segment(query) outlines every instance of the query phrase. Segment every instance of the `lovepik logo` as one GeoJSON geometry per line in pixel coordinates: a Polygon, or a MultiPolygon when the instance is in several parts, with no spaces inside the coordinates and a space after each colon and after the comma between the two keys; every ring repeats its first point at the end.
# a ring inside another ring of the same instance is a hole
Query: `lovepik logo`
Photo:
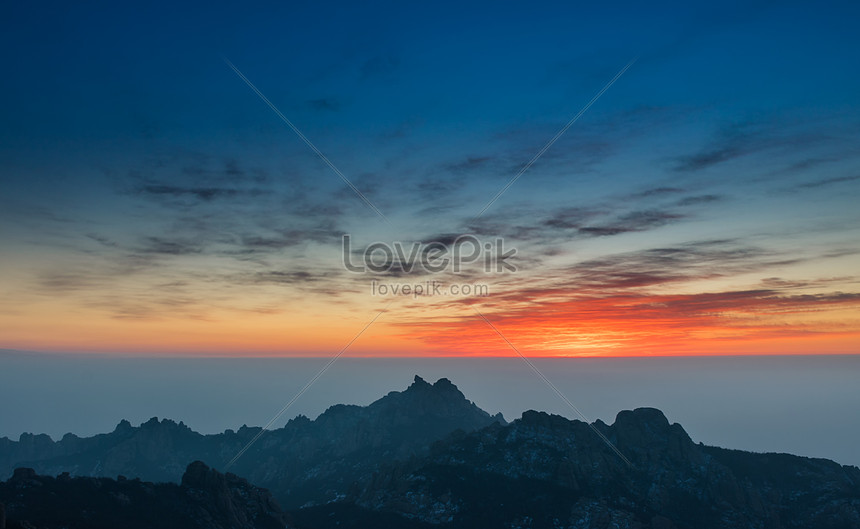
{"type": "Polygon", "coordinates": [[[450,271],[456,274],[464,271],[466,265],[478,263],[485,273],[512,273],[517,271],[516,266],[507,261],[517,254],[516,248],[505,249],[503,238],[496,238],[492,241],[483,242],[473,234],[458,235],[452,242],[447,243],[439,241],[405,243],[398,241],[392,243],[374,242],[361,249],[353,249],[351,243],[351,235],[343,235],[342,255],[344,269],[354,273],[398,274],[423,273],[435,274],[450,271]]]}

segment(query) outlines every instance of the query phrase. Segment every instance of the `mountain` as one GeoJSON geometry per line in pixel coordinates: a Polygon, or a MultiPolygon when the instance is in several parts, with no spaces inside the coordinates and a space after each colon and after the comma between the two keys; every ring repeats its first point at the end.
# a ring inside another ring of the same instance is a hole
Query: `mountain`
{"type": "MultiPolygon", "coordinates": [[[[780,454],[757,454],[695,444],[679,424],[670,424],[658,409],[642,408],[619,413],[611,426],[598,421],[593,425],[622,452],[631,464],[627,464],[603,442],[587,424],[531,410],[509,425],[497,424],[472,433],[459,433],[435,444],[428,456],[390,465],[374,477],[372,484],[347,501],[368,511],[396,513],[411,520],[452,528],[485,527],[670,528],[860,528],[860,468],[839,465],[831,461],[780,454]]],[[[324,528],[325,509],[317,509],[311,523],[324,528]]]]}
{"type": "MultiPolygon", "coordinates": [[[[477,408],[446,378],[431,384],[418,377],[405,391],[391,393],[368,406],[334,405],[314,420],[298,416],[281,429],[265,432],[231,469],[256,486],[268,487],[288,512],[291,525],[299,529],[357,528],[402,529],[521,528],[718,529],[860,528],[860,468],[785,454],[759,454],[706,446],[693,441],[680,424],[670,424],[661,411],[647,407],[620,412],[611,425],[600,421],[591,424],[530,410],[510,424],[477,408]],[[601,437],[607,439],[624,457],[619,456],[601,437]]],[[[83,439],[70,435],[55,443],[46,436],[22,435],[19,441],[0,440],[0,461],[7,469],[26,458],[42,473],[145,476],[154,475],[178,481],[176,468],[198,459],[219,467],[262,430],[246,427],[216,435],[199,435],[181,423],[153,420],[136,427],[122,421],[114,432],[83,439]]]]}
{"type": "Polygon", "coordinates": [[[288,518],[268,493],[231,474],[221,474],[198,461],[190,464],[182,477],[181,484],[154,484],[138,480],[80,477],[63,474],[56,478],[37,475],[33,469],[18,468],[7,482],[0,484],[0,529],[112,529],[118,527],[129,529],[158,528],[169,529],[282,529],[288,526],[288,518]]]}
{"type": "MultiPolygon", "coordinates": [[[[320,503],[344,496],[356,481],[366,480],[382,463],[426,453],[432,443],[457,430],[471,431],[496,423],[506,423],[501,415],[491,416],[466,399],[456,386],[444,377],[432,385],[416,375],[413,383],[403,392],[394,391],[367,406],[337,405],[331,407],[313,421],[301,415],[291,420],[282,428],[265,432],[230,470],[271,491],[285,507],[293,508],[309,503],[320,503]]],[[[136,427],[124,420],[110,433],[82,439],[70,433],[55,443],[48,435],[22,434],[17,442],[0,437],[0,475],[8,476],[15,467],[31,467],[41,474],[56,475],[67,472],[73,475],[100,477],[131,476],[154,482],[179,481],[187,464],[197,459],[222,467],[262,430],[245,426],[236,431],[228,430],[222,434],[200,435],[182,423],[154,418],[136,427]]]]}

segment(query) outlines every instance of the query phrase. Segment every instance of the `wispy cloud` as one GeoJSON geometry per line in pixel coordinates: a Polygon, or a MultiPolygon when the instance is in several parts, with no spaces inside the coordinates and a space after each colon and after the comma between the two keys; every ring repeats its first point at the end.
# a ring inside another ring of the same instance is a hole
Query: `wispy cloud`
{"type": "Polygon", "coordinates": [[[723,195],[713,194],[706,194],[702,195],[696,195],[683,198],[675,202],[679,206],[688,206],[718,202],[726,199],[723,195]]]}
{"type": "Polygon", "coordinates": [[[341,105],[340,101],[332,97],[326,97],[309,100],[307,103],[310,107],[315,110],[320,111],[337,111],[341,109],[341,105]]]}
{"type": "Polygon", "coordinates": [[[160,184],[159,185],[151,184],[139,187],[139,193],[144,195],[178,197],[191,197],[203,201],[210,201],[221,198],[233,198],[241,195],[256,196],[266,192],[259,189],[247,189],[216,187],[184,187],[160,184]]]}
{"type": "Polygon", "coordinates": [[[455,173],[461,174],[462,173],[468,173],[479,169],[486,168],[491,160],[494,159],[490,156],[470,156],[460,161],[451,163],[444,166],[445,170],[455,173]]]}
{"type": "Polygon", "coordinates": [[[595,237],[610,236],[634,232],[641,232],[661,227],[684,218],[684,215],[667,211],[651,210],[646,210],[642,211],[635,211],[622,215],[616,219],[607,223],[600,225],[584,226],[578,229],[577,233],[582,236],[589,237],[595,237]]]}
{"type": "Polygon", "coordinates": [[[806,122],[802,128],[795,123],[788,123],[777,120],[759,120],[761,121],[736,123],[725,127],[706,145],[696,152],[679,156],[674,159],[673,168],[679,172],[698,172],[731,162],[741,158],[767,152],[777,152],[786,153],[793,157],[805,154],[807,163],[814,157],[808,155],[834,139],[827,131],[819,128],[826,125],[822,123],[812,124],[806,122]]]}
{"type": "Polygon", "coordinates": [[[798,184],[797,188],[808,189],[812,189],[860,180],[860,175],[851,175],[853,176],[848,176],[825,178],[799,184],[798,184]]]}

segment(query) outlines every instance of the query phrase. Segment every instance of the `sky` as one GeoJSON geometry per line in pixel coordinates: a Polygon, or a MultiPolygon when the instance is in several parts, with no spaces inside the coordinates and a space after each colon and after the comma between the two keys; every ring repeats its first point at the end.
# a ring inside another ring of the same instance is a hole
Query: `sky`
{"type": "Polygon", "coordinates": [[[5,6],[0,26],[0,53],[5,70],[0,87],[0,349],[155,356],[329,356],[341,350],[353,356],[652,356],[860,353],[860,42],[858,5],[774,2],[578,4],[504,2],[456,4],[290,2],[231,5],[19,2],[5,6]],[[384,253],[386,248],[442,248],[453,259],[454,242],[464,235],[491,246],[480,259],[434,272],[384,253]],[[516,270],[483,266],[500,246],[516,253],[504,261],[516,270]],[[391,295],[430,282],[441,286],[441,292],[391,295]],[[382,272],[348,270],[375,255],[382,272]],[[481,295],[454,293],[466,285],[481,295]]]}

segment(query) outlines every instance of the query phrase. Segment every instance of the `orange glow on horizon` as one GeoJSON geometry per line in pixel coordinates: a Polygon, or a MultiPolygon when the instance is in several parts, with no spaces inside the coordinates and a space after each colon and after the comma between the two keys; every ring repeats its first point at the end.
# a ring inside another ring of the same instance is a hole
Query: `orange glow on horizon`
{"type": "MultiPolygon", "coordinates": [[[[525,304],[508,298],[494,303],[487,297],[479,310],[521,352],[528,357],[599,357],[770,354],[859,354],[860,334],[857,324],[857,298],[821,298],[810,308],[805,300],[765,298],[744,292],[725,295],[621,296],[525,304]]],[[[126,319],[98,317],[87,310],[74,312],[59,304],[43,304],[37,319],[31,314],[6,314],[2,347],[21,350],[145,355],[244,356],[330,356],[345,347],[382,308],[377,305],[328,313],[312,306],[306,313],[214,313],[205,318],[170,318],[126,319]]],[[[516,356],[515,352],[467,305],[472,301],[461,303],[453,318],[438,310],[432,313],[394,306],[363,333],[348,349],[347,357],[461,357],[516,356]]]]}

